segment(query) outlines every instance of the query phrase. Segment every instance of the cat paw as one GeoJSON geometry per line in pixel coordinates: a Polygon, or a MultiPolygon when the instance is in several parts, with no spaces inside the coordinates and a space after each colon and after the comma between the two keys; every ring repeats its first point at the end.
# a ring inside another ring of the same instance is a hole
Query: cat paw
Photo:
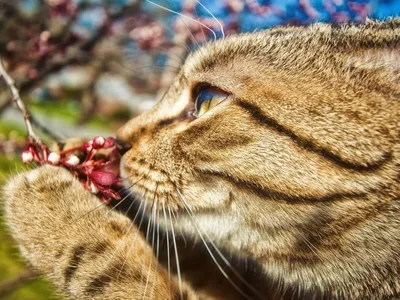
{"type": "Polygon", "coordinates": [[[13,178],[7,183],[3,189],[3,197],[6,211],[13,209],[19,209],[19,210],[32,205],[41,205],[49,201],[57,200],[62,197],[67,187],[75,183],[76,180],[71,173],[64,169],[50,165],[46,165],[18,175],[13,178]]]}
{"type": "MultiPolygon", "coordinates": [[[[84,189],[83,185],[66,170],[58,167],[45,166],[16,176],[4,187],[5,212],[6,222],[23,255],[37,271],[49,277],[58,288],[73,299],[179,299],[179,282],[171,277],[157,262],[152,249],[131,221],[123,215],[109,209],[98,201],[96,197],[84,189]]],[[[187,285],[182,285],[187,299],[198,299],[187,285]]]]}
{"type": "MultiPolygon", "coordinates": [[[[34,241],[33,245],[45,238],[66,224],[78,214],[77,210],[82,209],[82,204],[75,205],[81,199],[87,200],[82,202],[91,207],[97,204],[96,199],[91,199],[92,195],[84,189],[83,185],[68,171],[62,168],[49,165],[46,165],[18,175],[11,179],[3,188],[3,199],[6,222],[13,236],[21,246],[28,241],[34,241]]],[[[87,211],[92,208],[86,208],[87,211]]]]}

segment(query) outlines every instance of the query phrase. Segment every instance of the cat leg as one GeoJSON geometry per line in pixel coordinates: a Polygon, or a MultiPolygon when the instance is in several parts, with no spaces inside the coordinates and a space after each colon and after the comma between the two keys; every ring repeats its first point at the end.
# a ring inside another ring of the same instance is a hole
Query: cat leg
{"type": "Polygon", "coordinates": [[[3,192],[6,220],[12,234],[18,244],[22,254],[39,272],[47,276],[69,299],[198,299],[190,286],[183,282],[180,286],[178,281],[173,275],[169,276],[165,269],[160,266],[142,235],[129,219],[101,204],[96,197],[90,194],[66,169],[50,166],[45,166],[15,177],[6,185],[3,192]]]}

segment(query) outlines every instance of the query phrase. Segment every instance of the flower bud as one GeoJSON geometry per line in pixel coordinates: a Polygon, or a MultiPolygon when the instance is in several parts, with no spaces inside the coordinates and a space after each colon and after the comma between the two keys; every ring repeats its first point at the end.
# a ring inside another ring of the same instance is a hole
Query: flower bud
{"type": "Polygon", "coordinates": [[[21,158],[24,163],[27,163],[32,162],[33,158],[33,155],[31,151],[30,150],[26,150],[21,154],[21,158]]]}
{"type": "Polygon", "coordinates": [[[93,146],[95,149],[102,148],[105,142],[105,141],[104,137],[98,136],[93,139],[93,146]]]}
{"type": "Polygon", "coordinates": [[[65,162],[66,165],[71,166],[77,166],[80,162],[79,158],[75,155],[70,155],[66,161],[65,162]]]}
{"type": "Polygon", "coordinates": [[[90,192],[93,194],[97,194],[99,191],[99,189],[92,183],[91,182],[89,189],[90,187],[90,192]]]}
{"type": "Polygon", "coordinates": [[[91,141],[86,142],[83,147],[84,147],[87,152],[88,152],[92,151],[93,147],[93,140],[89,140],[91,141]]]}
{"type": "Polygon", "coordinates": [[[58,164],[60,160],[60,156],[59,154],[55,152],[51,152],[48,156],[47,161],[54,165],[57,165],[58,164]]]}
{"type": "Polygon", "coordinates": [[[109,148],[113,147],[115,144],[115,139],[113,137],[109,137],[106,139],[105,140],[103,147],[104,148],[106,149],[109,148]]]}

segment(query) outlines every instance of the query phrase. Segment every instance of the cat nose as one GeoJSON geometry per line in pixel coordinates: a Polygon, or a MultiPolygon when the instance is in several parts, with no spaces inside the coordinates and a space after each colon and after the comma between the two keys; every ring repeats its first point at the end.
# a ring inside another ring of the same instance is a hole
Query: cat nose
{"type": "Polygon", "coordinates": [[[124,154],[132,148],[133,147],[129,144],[117,138],[115,141],[116,142],[116,146],[122,156],[124,154]]]}

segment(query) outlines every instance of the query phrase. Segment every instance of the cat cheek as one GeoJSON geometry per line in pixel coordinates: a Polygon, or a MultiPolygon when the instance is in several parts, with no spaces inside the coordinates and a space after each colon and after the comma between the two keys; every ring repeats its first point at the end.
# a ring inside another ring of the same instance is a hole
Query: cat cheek
{"type": "Polygon", "coordinates": [[[204,209],[209,208],[229,207],[232,205],[233,195],[229,185],[210,178],[208,180],[206,177],[202,176],[204,178],[200,179],[194,180],[186,184],[181,190],[183,196],[191,207],[202,208],[204,209]]]}

